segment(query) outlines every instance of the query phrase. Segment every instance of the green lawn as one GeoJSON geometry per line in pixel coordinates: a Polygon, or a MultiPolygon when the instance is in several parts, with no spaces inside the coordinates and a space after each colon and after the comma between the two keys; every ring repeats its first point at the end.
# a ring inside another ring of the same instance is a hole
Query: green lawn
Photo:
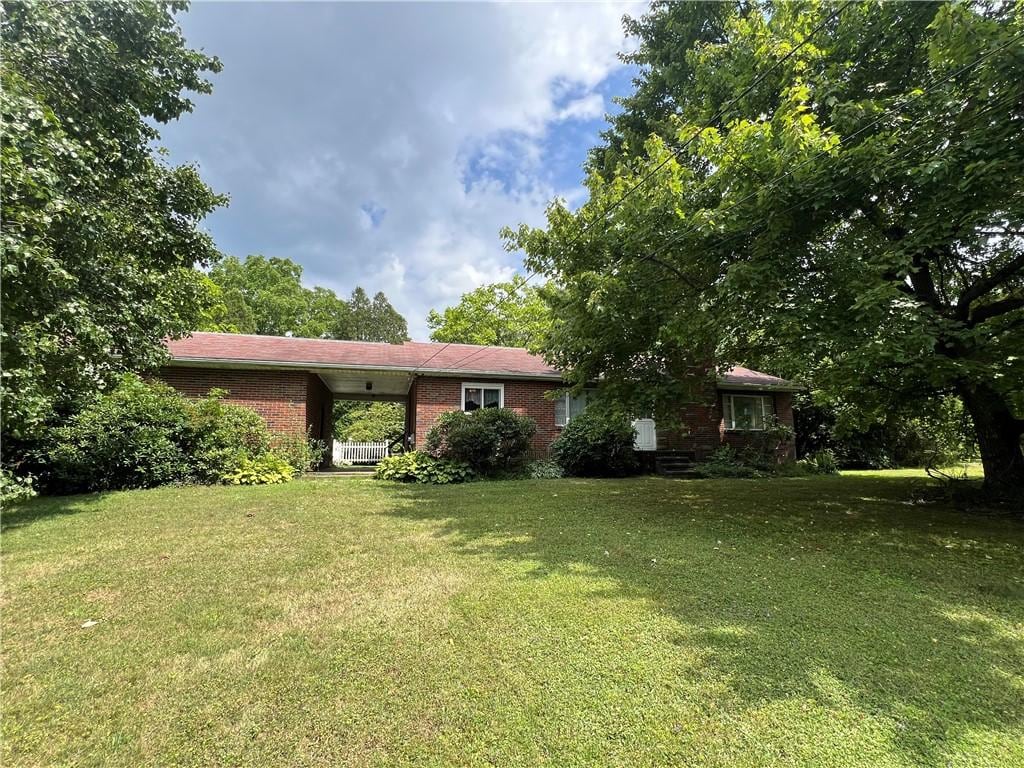
{"type": "Polygon", "coordinates": [[[365,480],[308,480],[267,488],[174,488],[30,502],[5,514],[3,542],[3,765],[190,766],[482,765],[619,766],[1024,766],[1024,525],[1004,518],[968,516],[912,501],[920,477],[864,472],[855,476],[761,481],[527,481],[444,487],[402,487],[365,480]]]}

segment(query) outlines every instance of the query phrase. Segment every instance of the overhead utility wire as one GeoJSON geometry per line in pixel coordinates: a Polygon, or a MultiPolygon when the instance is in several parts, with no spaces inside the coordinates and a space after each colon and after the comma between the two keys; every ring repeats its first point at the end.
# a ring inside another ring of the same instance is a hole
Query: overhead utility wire
{"type": "MultiPolygon", "coordinates": [[[[724,210],[715,213],[723,213],[729,211],[778,183],[814,160],[820,155],[840,146],[869,129],[897,110],[922,97],[943,83],[979,65],[987,59],[1016,42],[1024,38],[1023,32],[978,57],[978,59],[933,82],[914,96],[884,111],[876,118],[850,135],[843,137],[835,147],[818,151],[805,160],[761,186],[758,190],[747,195],[734,203],[724,210]]],[[[637,263],[653,260],[670,247],[682,241],[685,236],[694,232],[697,228],[691,228],[672,238],[649,254],[638,258],[637,263]]],[[[712,247],[722,244],[732,239],[756,233],[761,228],[755,228],[746,232],[734,234],[716,243],[712,247]]],[[[492,346],[488,345],[455,362],[449,367],[453,368],[492,346]]],[[[620,264],[627,257],[623,256],[614,261],[620,264]]],[[[787,212],[797,206],[791,206],[778,213],[787,212]]],[[[914,121],[910,123],[911,128],[920,121],[914,121]]],[[[809,198],[800,204],[806,203],[813,198],[809,198]]]]}
{"type": "MultiPolygon", "coordinates": [[[[772,73],[808,44],[818,32],[839,16],[850,6],[855,4],[855,0],[849,0],[830,14],[811,30],[804,39],[770,67],[757,76],[741,93],[734,97],[716,112],[703,127],[699,129],[679,147],[672,149],[668,156],[656,166],[648,172],[619,198],[608,206],[581,230],[563,250],[570,248],[574,245],[599,221],[603,221],[632,194],[649,180],[673,159],[677,159],[688,146],[723,117],[726,112],[751,92],[772,73]]],[[[450,346],[453,342],[448,342],[413,370],[412,374],[423,368],[450,346]]],[[[523,287],[539,274],[540,270],[532,270],[522,283],[523,287]]],[[[472,353],[466,359],[482,352],[494,345],[489,345],[472,353]]],[[[464,360],[459,360],[448,368],[453,368],[464,360]]]]}

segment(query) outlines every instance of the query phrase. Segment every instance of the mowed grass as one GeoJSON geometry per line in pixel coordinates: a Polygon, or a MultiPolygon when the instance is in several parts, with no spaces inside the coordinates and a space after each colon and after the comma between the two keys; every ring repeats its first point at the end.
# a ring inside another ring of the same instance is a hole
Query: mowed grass
{"type": "Polygon", "coordinates": [[[913,501],[920,477],[875,473],[844,477],[761,481],[579,480],[478,483],[454,487],[404,487],[367,480],[308,480],[267,488],[174,488],[29,502],[6,513],[3,540],[3,765],[8,766],[267,766],[476,765],[519,766],[1024,766],[1024,526],[1006,518],[970,516],[913,501]]]}

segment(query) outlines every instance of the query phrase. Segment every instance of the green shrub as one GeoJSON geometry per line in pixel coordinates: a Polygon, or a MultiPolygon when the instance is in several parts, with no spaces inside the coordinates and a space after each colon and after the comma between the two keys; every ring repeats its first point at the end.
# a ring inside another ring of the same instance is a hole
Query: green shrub
{"type": "Polygon", "coordinates": [[[788,446],[794,438],[794,431],[792,427],[780,423],[773,418],[766,421],[763,430],[748,433],[746,443],[737,453],[738,459],[742,464],[765,473],[772,473],[776,472],[788,446]]]}
{"type": "MultiPolygon", "coordinates": [[[[809,471],[818,472],[817,466],[812,467],[800,462],[785,459],[785,451],[793,437],[793,429],[775,421],[766,424],[763,430],[749,433],[743,447],[738,449],[728,445],[724,445],[712,452],[707,459],[694,467],[694,471],[698,476],[708,478],[749,478],[776,475],[802,475],[809,471]]],[[[823,473],[828,465],[828,456],[821,456],[821,470],[823,473]]],[[[832,460],[833,466],[836,459],[833,455],[832,460]]]]}
{"type": "Polygon", "coordinates": [[[43,463],[48,466],[47,485],[60,492],[138,488],[195,481],[199,473],[185,447],[195,444],[191,405],[171,387],[158,383],[148,383],[130,375],[124,377],[112,391],[98,394],[80,411],[50,433],[43,463]]]}
{"type": "Polygon", "coordinates": [[[182,446],[195,466],[194,479],[199,482],[219,482],[226,470],[238,461],[239,457],[256,457],[270,452],[272,436],[264,420],[252,409],[223,402],[224,390],[211,390],[208,396],[196,401],[185,401],[191,413],[190,427],[192,443],[182,446]]]}
{"type": "Polygon", "coordinates": [[[421,451],[414,451],[409,453],[385,458],[376,467],[375,474],[378,479],[391,480],[401,482],[411,482],[435,484],[447,484],[464,482],[473,478],[474,472],[467,464],[450,460],[437,458],[421,451]]]}
{"type": "Polygon", "coordinates": [[[349,440],[357,442],[393,442],[405,433],[405,406],[401,403],[377,402],[370,403],[338,400],[334,406],[334,416],[335,420],[334,433],[339,440],[349,440]]]}
{"type": "Polygon", "coordinates": [[[800,455],[809,455],[825,448],[833,450],[840,468],[877,469],[917,466],[936,466],[951,465],[976,458],[978,449],[970,420],[959,398],[951,396],[908,401],[906,406],[887,410],[882,414],[866,414],[859,404],[846,402],[816,403],[806,394],[796,396],[794,408],[797,430],[797,450],[800,455]]]}
{"type": "Polygon", "coordinates": [[[327,449],[326,443],[312,438],[307,435],[291,434],[274,435],[271,440],[271,453],[283,459],[298,473],[308,472],[320,465],[327,449]]]}
{"type": "Polygon", "coordinates": [[[219,482],[243,467],[268,472],[280,461],[289,461],[289,456],[271,456],[272,436],[262,418],[252,410],[223,402],[224,392],[214,391],[204,398],[191,401],[166,384],[145,381],[128,374],[109,392],[97,393],[84,408],[50,433],[39,460],[46,470],[45,483],[50,491],[71,492],[153,487],[166,484],[219,482]]]}
{"type": "Polygon", "coordinates": [[[567,476],[618,477],[634,474],[639,470],[639,463],[633,448],[635,433],[631,423],[625,416],[605,414],[589,408],[572,419],[552,446],[552,455],[567,476]]]}
{"type": "Polygon", "coordinates": [[[286,460],[270,453],[255,458],[241,457],[233,468],[222,475],[221,481],[228,484],[239,485],[256,485],[285,483],[292,479],[296,471],[286,460]]]}
{"type": "Polygon", "coordinates": [[[5,468],[0,470],[0,506],[4,506],[33,497],[36,493],[31,476],[17,476],[5,468]]]}
{"type": "Polygon", "coordinates": [[[797,463],[813,474],[839,474],[839,466],[837,458],[834,452],[829,449],[823,449],[810,454],[797,463]]]}
{"type": "Polygon", "coordinates": [[[536,430],[536,423],[531,419],[506,408],[484,408],[471,412],[453,411],[442,414],[427,434],[426,445],[428,453],[436,458],[447,459],[469,465],[476,472],[483,475],[490,475],[510,472],[522,466],[536,430]]]}
{"type": "Polygon", "coordinates": [[[706,460],[694,466],[693,470],[699,477],[708,478],[741,478],[762,477],[768,474],[763,470],[752,466],[744,461],[740,453],[730,446],[722,446],[711,453],[706,460]]]}
{"type": "Polygon", "coordinates": [[[532,479],[558,479],[563,477],[564,473],[561,466],[555,461],[550,459],[535,460],[526,466],[526,476],[532,479]]]}

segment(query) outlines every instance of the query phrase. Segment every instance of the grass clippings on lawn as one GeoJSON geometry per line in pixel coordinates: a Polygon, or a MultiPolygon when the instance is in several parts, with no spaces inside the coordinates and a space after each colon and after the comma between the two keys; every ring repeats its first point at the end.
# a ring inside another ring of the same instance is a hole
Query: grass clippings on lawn
{"type": "Polygon", "coordinates": [[[1011,519],[966,515],[909,501],[919,477],[876,475],[760,481],[577,480],[477,483],[454,487],[410,487],[333,479],[262,488],[178,488],[31,501],[5,513],[3,543],[3,765],[8,766],[266,765],[733,766],[1024,766],[1024,527],[1011,519]]]}

